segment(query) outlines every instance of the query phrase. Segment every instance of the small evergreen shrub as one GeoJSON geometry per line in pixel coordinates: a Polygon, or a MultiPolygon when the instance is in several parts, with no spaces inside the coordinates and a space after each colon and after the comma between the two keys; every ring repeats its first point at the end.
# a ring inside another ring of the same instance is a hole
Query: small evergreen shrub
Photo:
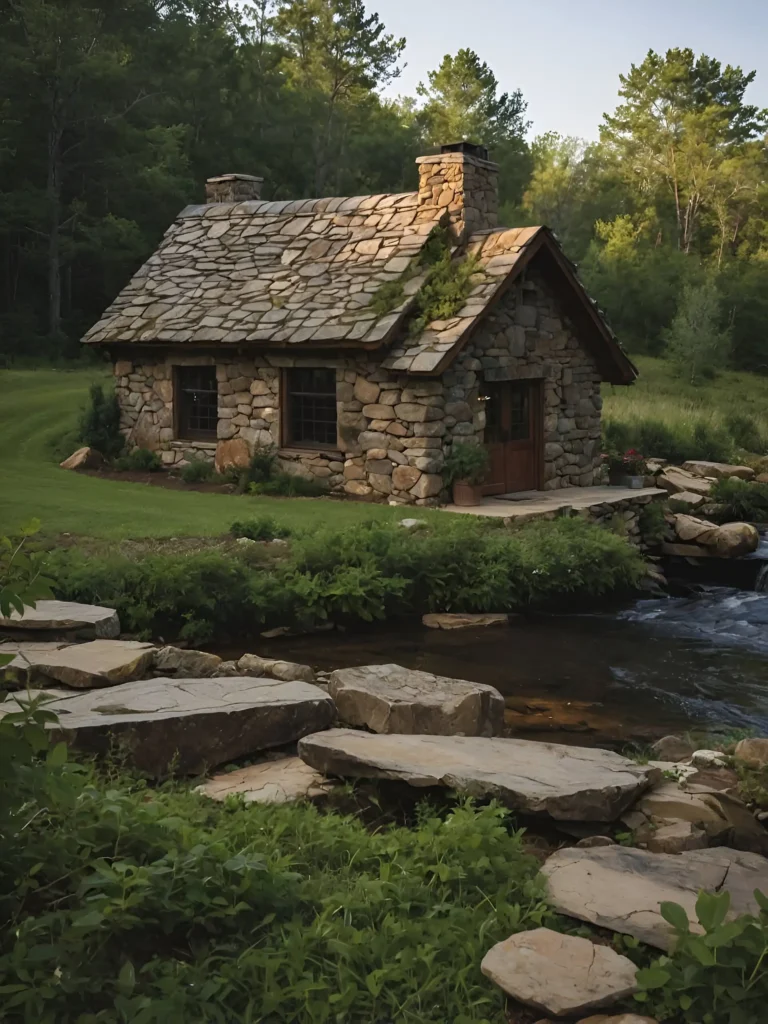
{"type": "Polygon", "coordinates": [[[313,497],[322,496],[328,494],[328,488],[318,481],[308,479],[304,477],[279,471],[273,471],[270,477],[262,482],[255,482],[250,484],[248,489],[250,493],[257,495],[289,497],[313,497]]]}
{"type": "Polygon", "coordinates": [[[113,464],[115,469],[122,472],[134,471],[139,472],[155,472],[162,469],[162,462],[157,452],[142,448],[137,448],[132,451],[118,457],[113,464]]]}
{"type": "Polygon", "coordinates": [[[273,446],[266,446],[256,449],[253,453],[249,467],[247,471],[247,479],[249,483],[263,483],[271,478],[277,468],[277,449],[273,446]]]}
{"type": "Polygon", "coordinates": [[[187,465],[183,466],[180,473],[181,479],[188,484],[193,484],[211,481],[215,475],[215,469],[213,463],[200,458],[188,461],[187,465]]]}
{"type": "Polygon", "coordinates": [[[642,540],[648,544],[659,544],[666,536],[667,527],[663,503],[656,501],[651,501],[642,508],[638,518],[638,524],[642,540]]]}
{"type": "Polygon", "coordinates": [[[710,494],[711,500],[720,505],[725,506],[723,517],[731,521],[768,522],[768,484],[746,481],[732,477],[718,480],[713,484],[710,494]]]}
{"type": "Polygon", "coordinates": [[[449,486],[458,481],[465,481],[470,484],[475,485],[479,484],[486,478],[490,465],[490,459],[486,448],[481,445],[466,443],[454,442],[445,463],[443,474],[444,483],[449,486]]]}
{"type": "Polygon", "coordinates": [[[103,387],[98,384],[93,384],[90,389],[89,404],[82,415],[79,426],[81,444],[94,448],[108,459],[118,456],[124,448],[125,440],[120,431],[120,410],[116,394],[112,391],[105,395],[103,387]]]}
{"type": "Polygon", "coordinates": [[[288,538],[291,534],[291,529],[281,524],[273,516],[261,516],[249,520],[233,522],[230,528],[230,534],[236,538],[245,538],[256,541],[270,541],[275,539],[288,538]]]}

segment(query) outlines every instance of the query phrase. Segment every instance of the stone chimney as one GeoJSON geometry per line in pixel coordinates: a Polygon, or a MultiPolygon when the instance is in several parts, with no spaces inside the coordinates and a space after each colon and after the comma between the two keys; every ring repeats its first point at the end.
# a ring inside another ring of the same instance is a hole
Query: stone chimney
{"type": "Polygon", "coordinates": [[[458,241],[475,231],[498,227],[498,165],[489,160],[487,148],[464,141],[442,146],[439,154],[418,157],[416,161],[419,169],[418,221],[437,220],[447,212],[451,228],[458,241]]]}
{"type": "Polygon", "coordinates": [[[205,189],[207,204],[216,203],[237,203],[250,200],[260,200],[263,178],[249,175],[232,173],[218,176],[207,179],[205,189]]]}

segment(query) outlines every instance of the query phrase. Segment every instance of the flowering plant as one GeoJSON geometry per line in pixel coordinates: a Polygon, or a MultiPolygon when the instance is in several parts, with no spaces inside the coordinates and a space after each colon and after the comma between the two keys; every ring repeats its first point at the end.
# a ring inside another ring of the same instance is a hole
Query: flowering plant
{"type": "Polygon", "coordinates": [[[644,475],[646,468],[646,463],[644,458],[635,448],[630,448],[622,455],[622,464],[625,471],[630,475],[635,475],[639,476],[644,475]]]}

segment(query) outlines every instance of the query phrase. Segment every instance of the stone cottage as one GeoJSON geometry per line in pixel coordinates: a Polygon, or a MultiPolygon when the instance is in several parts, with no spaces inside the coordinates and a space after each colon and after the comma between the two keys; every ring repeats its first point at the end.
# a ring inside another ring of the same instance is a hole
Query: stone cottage
{"type": "Polygon", "coordinates": [[[205,204],[184,208],[160,245],[83,340],[107,349],[113,360],[124,433],[131,445],[157,450],[168,468],[195,457],[214,460],[219,469],[246,464],[256,448],[275,445],[284,470],[322,479],[333,493],[406,504],[435,504],[446,497],[441,472],[452,443],[459,441],[488,445],[492,468],[484,491],[489,494],[592,485],[600,463],[601,382],[630,384],[637,374],[547,227],[503,228],[497,227],[497,168],[482,147],[460,142],[418,159],[419,189],[411,193],[269,202],[259,200],[262,180],[233,173],[208,180],[205,204]],[[432,269],[426,254],[439,240],[452,271],[470,259],[461,306],[447,318],[426,323],[417,316],[432,269]]]}

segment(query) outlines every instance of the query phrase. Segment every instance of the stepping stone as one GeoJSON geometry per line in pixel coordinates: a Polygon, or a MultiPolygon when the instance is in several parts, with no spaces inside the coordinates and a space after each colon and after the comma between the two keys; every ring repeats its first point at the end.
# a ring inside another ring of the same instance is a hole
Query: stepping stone
{"type": "Polygon", "coordinates": [[[477,628],[492,626],[509,626],[509,615],[505,613],[429,613],[422,616],[422,623],[429,628],[448,630],[477,628]]]}
{"type": "Polygon", "coordinates": [[[758,854],[719,848],[687,851],[677,855],[655,853],[619,846],[591,849],[563,849],[549,857],[541,869],[548,880],[550,903],[559,912],[623,934],[628,934],[652,946],[668,951],[674,932],[660,914],[659,905],[664,900],[681,904],[687,912],[693,932],[702,932],[695,918],[695,905],[700,889],[715,893],[727,888],[731,896],[729,919],[744,913],[756,914],[760,911],[753,895],[755,888],[768,893],[768,860],[758,854]]]}
{"type": "Polygon", "coordinates": [[[52,680],[77,689],[88,689],[112,686],[143,678],[148,673],[153,661],[155,649],[152,644],[135,641],[95,640],[87,643],[73,645],[54,651],[44,651],[26,654],[27,662],[26,674],[29,683],[40,685],[52,680]]]}
{"type": "Polygon", "coordinates": [[[387,664],[337,670],[331,674],[328,685],[342,721],[352,726],[365,727],[377,733],[421,734],[459,736],[486,736],[501,735],[504,724],[504,699],[496,689],[488,685],[411,670],[395,664],[387,664]]]}
{"type": "Polygon", "coordinates": [[[53,701],[46,708],[59,715],[59,724],[52,729],[75,747],[91,753],[106,753],[115,743],[134,767],[155,777],[167,775],[169,768],[180,774],[201,774],[212,766],[291,743],[310,732],[329,726],[336,716],[332,699],[318,687],[305,683],[236,677],[215,679],[178,680],[159,678],[123,684],[106,692],[92,690],[53,701]]]}
{"type": "Polygon", "coordinates": [[[613,1004],[632,995],[638,989],[635,980],[637,968],[630,960],[604,945],[597,945],[586,938],[561,934],[546,927],[516,934],[492,947],[481,963],[481,971],[513,998],[533,1009],[557,1016],[570,1016],[613,1004]]]}
{"type": "Polygon", "coordinates": [[[113,609],[78,603],[53,600],[42,600],[37,602],[36,608],[25,608],[23,616],[14,610],[9,618],[0,617],[0,629],[27,630],[65,634],[78,639],[113,638],[119,636],[120,626],[117,612],[113,609]]]}
{"type": "Polygon", "coordinates": [[[298,800],[315,799],[324,796],[336,785],[297,757],[283,757],[214,776],[203,785],[198,787],[196,791],[215,800],[224,801],[229,795],[241,795],[246,803],[259,803],[280,804],[298,800]]]}
{"type": "Polygon", "coordinates": [[[402,780],[416,787],[441,785],[476,796],[494,797],[512,809],[526,813],[547,815],[560,821],[614,821],[661,773],[609,751],[514,739],[449,736],[403,735],[378,735],[347,729],[333,729],[306,737],[299,743],[298,756],[325,775],[402,780]]]}
{"type": "Polygon", "coordinates": [[[734,477],[748,481],[753,480],[755,476],[755,470],[748,466],[727,464],[709,461],[695,460],[690,460],[683,463],[682,469],[700,478],[713,478],[722,479],[734,477]]]}

